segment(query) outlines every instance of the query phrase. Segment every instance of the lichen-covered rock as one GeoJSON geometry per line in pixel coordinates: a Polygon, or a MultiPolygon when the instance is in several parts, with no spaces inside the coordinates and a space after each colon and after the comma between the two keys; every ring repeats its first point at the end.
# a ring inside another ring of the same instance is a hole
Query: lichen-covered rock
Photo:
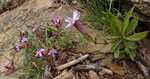
{"type": "MultiPolygon", "coordinates": [[[[41,23],[44,23],[48,21],[48,19],[49,19],[57,15],[66,16],[71,12],[72,15],[72,11],[68,11],[71,10],[68,6],[62,6],[56,9],[52,8],[51,7],[52,1],[50,0],[45,0],[40,6],[42,0],[29,0],[19,7],[14,9],[10,11],[7,11],[1,14],[0,17],[0,66],[1,66],[6,62],[10,62],[10,61],[6,59],[3,55],[4,55],[10,59],[13,59],[15,63],[22,64],[23,58],[23,51],[17,52],[15,47],[22,37],[19,35],[27,30],[23,28],[25,27],[24,26],[31,28],[31,27],[28,26],[40,26],[41,23]]],[[[0,77],[0,79],[2,78],[3,79],[5,77],[0,77]]],[[[8,78],[11,79],[15,79],[14,77],[12,78],[8,78]]],[[[1,70],[0,68],[0,72],[1,74],[1,70]]],[[[14,73],[17,74],[19,73],[14,73]]]]}
{"type": "MultiPolygon", "coordinates": [[[[54,9],[51,5],[53,1],[49,0],[28,0],[20,6],[10,11],[7,11],[1,14],[0,17],[0,66],[1,66],[6,62],[10,62],[2,55],[4,55],[10,59],[11,59],[15,60],[13,61],[21,65],[24,58],[23,57],[23,50],[22,50],[19,52],[16,51],[16,46],[18,42],[19,42],[22,37],[20,35],[26,31],[28,31],[23,27],[33,28],[30,26],[36,27],[34,26],[38,27],[44,24],[46,24],[46,22],[53,17],[58,16],[63,19],[67,17],[68,16],[72,16],[73,10],[73,9],[68,6],[64,5],[63,5],[59,7],[54,9]]],[[[14,77],[11,77],[13,78],[8,77],[8,79],[18,79],[14,77]]],[[[90,49],[93,44],[90,46],[84,48],[86,48],[90,49]]],[[[99,44],[98,47],[98,48],[102,46],[104,44],[99,44]]],[[[16,73],[12,75],[18,74],[16,75],[23,74],[21,73],[16,73]]],[[[1,77],[0,78],[1,79],[5,79],[5,76],[1,77]]],[[[104,41],[100,41],[99,39],[99,43],[102,43],[104,41]]],[[[106,51],[109,51],[109,49],[106,49],[106,51]]],[[[97,33],[91,33],[93,34],[97,34],[97,33]]],[[[86,28],[87,30],[90,28],[86,28]]],[[[93,37],[96,35],[92,35],[93,37]]],[[[0,72],[1,74],[1,70],[0,68],[0,72]]],[[[64,27],[66,25],[65,23],[64,27]]],[[[76,28],[75,31],[77,31],[76,28]]],[[[103,34],[99,33],[98,34],[102,34],[101,35],[103,34]]],[[[75,39],[75,38],[76,37],[72,38],[75,39]]],[[[92,30],[94,30],[93,28],[92,30]]]]}
{"type": "Polygon", "coordinates": [[[148,25],[149,27],[150,23],[150,0],[123,0],[124,7],[128,9],[128,10],[133,6],[135,6],[135,9],[132,15],[135,17],[138,17],[140,21],[141,21],[148,25]]]}

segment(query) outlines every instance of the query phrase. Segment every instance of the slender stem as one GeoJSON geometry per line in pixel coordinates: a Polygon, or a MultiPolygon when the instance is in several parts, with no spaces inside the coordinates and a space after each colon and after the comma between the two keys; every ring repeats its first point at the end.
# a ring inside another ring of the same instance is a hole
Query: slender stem
{"type": "Polygon", "coordinates": [[[54,79],[50,72],[47,70],[43,68],[40,68],[46,71],[52,79],[54,79]]]}
{"type": "Polygon", "coordinates": [[[19,67],[21,67],[23,69],[28,70],[28,69],[16,63],[4,55],[2,54],[5,58],[12,62],[19,67]]]}
{"type": "Polygon", "coordinates": [[[110,0],[109,8],[109,12],[111,10],[112,0],[110,0]]]}

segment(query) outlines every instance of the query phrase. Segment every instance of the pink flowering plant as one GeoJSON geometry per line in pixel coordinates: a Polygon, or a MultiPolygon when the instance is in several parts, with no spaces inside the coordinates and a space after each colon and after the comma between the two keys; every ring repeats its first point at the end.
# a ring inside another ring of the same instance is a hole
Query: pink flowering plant
{"type": "MultiPolygon", "coordinates": [[[[80,17],[80,13],[76,10],[74,10],[72,18],[68,17],[63,21],[64,20],[59,19],[59,17],[55,17],[48,20],[47,23],[40,27],[34,27],[30,30],[28,30],[28,34],[26,35],[17,43],[16,47],[16,51],[19,53],[23,52],[21,50],[24,49],[23,51],[25,57],[24,60],[23,66],[21,66],[11,60],[11,66],[6,66],[9,64],[7,63],[6,63],[0,68],[5,72],[6,72],[5,75],[10,75],[14,73],[19,70],[23,70],[24,71],[29,72],[28,76],[32,76],[36,77],[37,75],[41,75],[46,71],[43,69],[49,69],[49,72],[56,72],[56,71],[55,67],[59,64],[61,63],[60,60],[60,59],[64,53],[63,52],[73,49],[73,41],[68,37],[69,33],[66,29],[70,27],[74,27],[82,34],[87,38],[93,41],[90,35],[86,30],[78,21],[80,17]],[[64,28],[63,23],[64,21],[68,23],[69,24],[65,27],[64,28]],[[9,71],[5,71],[4,70],[6,69],[9,71]]],[[[52,76],[55,76],[55,74],[51,74],[51,77],[52,78],[53,78],[52,76]]]]}

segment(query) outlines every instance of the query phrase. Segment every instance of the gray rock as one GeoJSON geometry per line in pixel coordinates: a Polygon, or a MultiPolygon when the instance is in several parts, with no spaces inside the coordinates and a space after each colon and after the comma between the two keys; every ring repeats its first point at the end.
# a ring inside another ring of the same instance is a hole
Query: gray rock
{"type": "MultiPolygon", "coordinates": [[[[15,48],[18,42],[21,38],[20,34],[26,30],[21,27],[27,26],[25,27],[32,28],[28,26],[40,26],[41,23],[44,23],[49,21],[47,20],[57,15],[61,17],[66,17],[67,15],[68,17],[69,11],[71,15],[72,13],[72,9],[71,9],[67,6],[62,6],[56,9],[52,8],[51,9],[51,4],[54,2],[51,0],[29,0],[19,7],[16,8],[10,11],[7,11],[1,14],[0,17],[0,55],[0,66],[1,66],[6,62],[10,62],[3,56],[1,56],[2,54],[6,56],[10,59],[14,59],[14,63],[15,62],[19,64],[22,64],[24,59],[22,53],[23,55],[22,51],[18,52],[17,53],[15,48]],[[42,3],[40,2],[42,1],[42,3]],[[42,22],[41,21],[42,19],[42,22]]],[[[19,79],[16,77],[8,77],[8,78],[5,76],[0,76],[0,79],[19,79]]],[[[23,73],[17,72],[12,75],[21,74],[23,73]]],[[[1,70],[0,68],[0,72],[1,74],[1,70]]]]}
{"type": "Polygon", "coordinates": [[[132,15],[134,17],[138,17],[140,21],[144,22],[145,24],[149,26],[150,24],[150,0],[123,0],[123,4],[126,9],[128,10],[133,6],[135,6],[135,9],[132,15]]]}

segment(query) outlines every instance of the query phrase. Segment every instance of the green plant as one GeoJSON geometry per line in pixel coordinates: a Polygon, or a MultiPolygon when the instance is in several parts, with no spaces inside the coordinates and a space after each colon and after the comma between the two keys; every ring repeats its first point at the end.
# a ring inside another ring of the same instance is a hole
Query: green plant
{"type": "Polygon", "coordinates": [[[68,51],[68,50],[73,48],[73,39],[72,41],[69,37],[69,32],[66,30],[64,30],[68,27],[74,26],[84,37],[90,41],[92,41],[92,39],[91,37],[85,28],[78,22],[77,21],[80,17],[80,13],[76,10],[74,10],[72,19],[68,17],[64,20],[69,23],[65,28],[62,27],[63,23],[64,22],[57,17],[55,17],[51,19],[48,20],[52,22],[52,25],[48,24],[50,23],[48,21],[47,24],[44,24],[39,27],[35,27],[31,30],[24,26],[24,28],[28,30],[28,32],[18,43],[16,47],[16,49],[18,52],[22,49],[24,49],[23,55],[24,55],[23,67],[17,64],[12,60],[8,58],[5,56],[7,59],[11,61],[11,65],[10,67],[8,62],[5,62],[3,66],[1,67],[4,71],[2,72],[6,73],[3,75],[10,75],[14,73],[19,70],[23,71],[24,72],[28,72],[27,74],[23,74],[22,77],[27,76],[28,76],[39,79],[40,78],[44,76],[47,77],[51,77],[51,79],[53,79],[54,76],[57,71],[55,67],[59,65],[60,64],[64,63],[64,59],[66,52],[64,51],[68,51]],[[9,71],[5,71],[6,68],[9,71]]]}
{"type": "Polygon", "coordinates": [[[84,23],[88,25],[88,26],[100,29],[106,30],[108,25],[108,23],[106,17],[107,10],[108,10],[116,14],[117,16],[117,12],[118,12],[116,8],[115,10],[114,3],[114,2],[110,0],[79,0],[81,3],[81,8],[82,8],[87,11],[87,15],[86,13],[85,18],[89,21],[84,23]]]}
{"type": "Polygon", "coordinates": [[[1,9],[3,5],[7,5],[9,3],[7,2],[0,1],[0,9],[1,9]]]}
{"type": "Polygon", "coordinates": [[[132,7],[126,15],[123,23],[119,20],[114,15],[108,11],[107,14],[108,12],[107,17],[107,19],[110,25],[110,29],[112,36],[110,37],[104,37],[104,40],[114,40],[116,41],[115,45],[114,43],[110,50],[110,52],[114,52],[114,57],[117,58],[118,58],[120,53],[124,53],[124,52],[128,53],[131,59],[134,60],[134,58],[136,55],[136,46],[134,45],[134,41],[138,41],[145,37],[148,33],[148,31],[139,33],[135,33],[131,35],[131,34],[135,29],[138,24],[138,18],[135,18],[130,21],[129,20],[132,13],[134,9],[134,7],[132,7]],[[121,44],[122,44],[125,49],[124,50],[120,50],[120,48],[119,48],[121,44]]]}

